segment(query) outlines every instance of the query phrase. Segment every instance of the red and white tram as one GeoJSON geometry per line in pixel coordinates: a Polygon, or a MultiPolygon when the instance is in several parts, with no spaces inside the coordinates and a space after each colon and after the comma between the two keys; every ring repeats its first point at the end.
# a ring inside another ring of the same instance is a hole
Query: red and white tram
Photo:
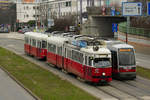
{"type": "Polygon", "coordinates": [[[25,34],[25,40],[24,49],[26,53],[35,57],[39,59],[45,59],[47,55],[47,40],[46,42],[48,35],[39,33],[28,32],[26,33],[25,34]]]}
{"type": "Polygon", "coordinates": [[[111,51],[112,57],[112,74],[114,78],[125,79],[135,79],[136,77],[136,67],[135,52],[134,47],[130,45],[123,43],[119,41],[115,41],[111,40],[112,41],[106,41],[107,46],[110,51],[111,51]]]}
{"type": "Polygon", "coordinates": [[[80,40],[74,41],[70,39],[71,41],[66,37],[65,38],[60,36],[52,36],[48,38],[47,41],[48,47],[47,45],[48,50],[47,57],[47,62],[51,63],[65,70],[70,73],[72,73],[87,81],[97,83],[104,82],[108,82],[112,81],[111,72],[112,68],[111,67],[111,52],[103,45],[98,45],[95,47],[92,45],[97,42],[96,41],[83,39],[85,40],[80,40]],[[73,44],[76,42],[77,45],[73,44]]]}

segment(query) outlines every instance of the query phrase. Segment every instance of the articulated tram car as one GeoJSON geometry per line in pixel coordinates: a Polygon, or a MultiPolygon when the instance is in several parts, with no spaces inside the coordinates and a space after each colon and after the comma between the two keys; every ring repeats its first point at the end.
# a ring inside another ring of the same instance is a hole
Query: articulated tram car
{"type": "Polygon", "coordinates": [[[46,41],[48,36],[45,34],[38,33],[32,32],[28,32],[26,33],[25,34],[25,42],[24,47],[25,53],[26,53],[39,59],[45,59],[47,55],[47,41],[46,41]]]}
{"type": "Polygon", "coordinates": [[[52,35],[48,37],[40,34],[41,33],[37,33],[30,32],[26,33],[25,34],[25,43],[24,48],[26,53],[34,56],[41,59],[45,57],[48,58],[45,60],[49,63],[56,65],[56,66],[65,70],[70,73],[72,73],[81,78],[87,81],[94,83],[107,82],[105,83],[112,81],[112,74],[111,59],[111,54],[110,50],[106,48],[107,47],[103,45],[99,43],[99,44],[92,40],[92,38],[87,37],[83,39],[83,37],[82,36],[77,36],[77,37],[73,39],[74,35],[68,34],[67,36],[66,32],[63,36],[62,34],[58,35],[52,35]],[[47,43],[47,45],[44,44],[47,43]],[[95,43],[96,45],[96,46],[94,45],[95,43]],[[39,50],[40,52],[37,51],[39,50]]]}
{"type": "Polygon", "coordinates": [[[63,68],[65,70],[70,73],[72,73],[87,81],[95,83],[105,82],[109,82],[112,81],[111,72],[111,53],[106,47],[102,45],[98,45],[97,47],[93,47],[94,41],[91,41],[91,45],[87,45],[90,43],[86,43],[88,40],[85,42],[81,41],[68,41],[70,40],[66,37],[52,36],[47,39],[48,45],[47,62],[51,63],[59,67],[59,68],[63,68]],[[97,49],[94,49],[95,48],[97,49]]]}
{"type": "Polygon", "coordinates": [[[112,57],[112,75],[114,78],[123,79],[135,79],[136,77],[136,64],[135,55],[135,51],[133,47],[133,46],[123,43],[119,42],[121,41],[116,41],[110,40],[112,41],[106,41],[107,46],[110,51],[111,51],[112,57]]]}

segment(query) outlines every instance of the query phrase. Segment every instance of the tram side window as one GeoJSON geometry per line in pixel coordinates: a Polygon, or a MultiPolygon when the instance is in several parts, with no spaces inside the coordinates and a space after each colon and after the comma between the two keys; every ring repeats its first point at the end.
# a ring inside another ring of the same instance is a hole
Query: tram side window
{"type": "Polygon", "coordinates": [[[60,55],[61,57],[62,53],[62,47],[57,47],[57,51],[58,55],[60,55]]]}
{"type": "Polygon", "coordinates": [[[26,42],[26,36],[25,38],[25,44],[26,42]]]}
{"type": "Polygon", "coordinates": [[[25,37],[25,43],[28,44],[28,37],[25,37]]]}
{"type": "Polygon", "coordinates": [[[78,62],[80,63],[84,63],[82,62],[84,61],[83,54],[77,51],[72,50],[72,59],[73,59],[78,62]]]}
{"type": "Polygon", "coordinates": [[[116,69],[118,65],[117,56],[117,52],[116,51],[112,51],[111,55],[112,53],[112,67],[114,67],[116,69]]]}
{"type": "Polygon", "coordinates": [[[37,43],[37,47],[40,48],[41,48],[41,42],[39,40],[37,43]]]}
{"type": "Polygon", "coordinates": [[[28,44],[29,44],[29,38],[27,37],[25,37],[25,43],[28,44]]]}
{"type": "Polygon", "coordinates": [[[47,46],[47,42],[46,41],[42,41],[42,48],[46,48],[47,46]]]}
{"type": "Polygon", "coordinates": [[[87,65],[87,56],[85,56],[85,65],[87,65]]]}
{"type": "Polygon", "coordinates": [[[72,59],[75,59],[73,60],[78,61],[78,52],[73,50],[72,53],[72,59]]]}
{"type": "Polygon", "coordinates": [[[51,50],[54,54],[56,51],[56,46],[52,44],[51,46],[51,50]]]}
{"type": "Polygon", "coordinates": [[[32,39],[32,46],[36,46],[36,40],[34,39],[32,39]]]}
{"type": "Polygon", "coordinates": [[[48,51],[55,53],[56,53],[56,45],[52,44],[48,44],[48,51]]]}
{"type": "Polygon", "coordinates": [[[32,45],[32,39],[30,39],[30,45],[32,45]]]}
{"type": "Polygon", "coordinates": [[[48,51],[50,51],[50,44],[48,42],[48,51]]]}
{"type": "Polygon", "coordinates": [[[88,65],[91,66],[92,66],[92,61],[90,56],[89,58],[88,65]]]}
{"type": "Polygon", "coordinates": [[[81,52],[79,58],[80,63],[83,63],[84,60],[83,55],[81,52]]]}
{"type": "Polygon", "coordinates": [[[67,50],[67,56],[68,58],[72,58],[71,54],[71,50],[67,50]]]}
{"type": "Polygon", "coordinates": [[[72,50],[72,59],[75,60],[75,52],[76,51],[72,50]]]}

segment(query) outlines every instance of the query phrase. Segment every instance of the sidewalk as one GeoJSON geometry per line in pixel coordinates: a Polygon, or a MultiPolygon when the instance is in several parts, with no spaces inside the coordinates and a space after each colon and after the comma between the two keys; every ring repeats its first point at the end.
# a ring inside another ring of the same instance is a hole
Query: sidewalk
{"type": "Polygon", "coordinates": [[[16,32],[11,32],[9,33],[0,33],[0,39],[1,37],[4,38],[13,38],[17,39],[24,40],[24,34],[23,34],[16,32]]]}
{"type": "Polygon", "coordinates": [[[7,75],[9,74],[7,74],[2,70],[0,68],[0,100],[35,100],[32,96],[19,85],[12,79],[7,75]]]}
{"type": "MultiPolygon", "coordinates": [[[[148,46],[150,47],[150,38],[146,38],[146,37],[139,36],[128,34],[128,41],[131,42],[141,45],[148,46]]],[[[121,41],[126,41],[126,34],[121,32],[118,32],[118,39],[123,40],[121,41]]]]}

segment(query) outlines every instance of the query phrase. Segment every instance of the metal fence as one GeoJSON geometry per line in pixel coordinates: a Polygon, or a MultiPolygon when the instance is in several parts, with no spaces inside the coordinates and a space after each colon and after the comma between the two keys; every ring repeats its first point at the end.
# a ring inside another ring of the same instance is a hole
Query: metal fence
{"type": "MultiPolygon", "coordinates": [[[[129,31],[128,32],[129,34],[141,36],[148,37],[150,38],[150,29],[139,28],[133,27],[129,27],[129,31]]],[[[126,22],[122,22],[124,23],[120,23],[118,26],[118,29],[120,32],[127,33],[127,23],[126,22]]]]}

